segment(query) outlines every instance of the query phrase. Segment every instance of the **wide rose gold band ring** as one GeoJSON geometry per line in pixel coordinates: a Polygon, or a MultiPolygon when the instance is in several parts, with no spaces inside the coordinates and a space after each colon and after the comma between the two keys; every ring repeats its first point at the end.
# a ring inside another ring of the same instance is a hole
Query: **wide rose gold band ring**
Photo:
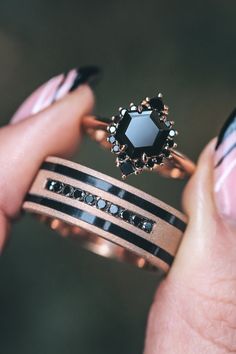
{"type": "Polygon", "coordinates": [[[173,261],[186,227],[186,217],[180,212],[142,191],[101,173],[73,162],[54,157],[48,157],[42,165],[27,195],[23,205],[23,209],[36,214],[44,221],[48,222],[51,228],[57,231],[64,236],[71,236],[79,241],[87,248],[94,252],[104,256],[130,262],[141,268],[161,269],[166,273],[173,261]]]}
{"type": "MultiPolygon", "coordinates": [[[[170,149],[172,159],[164,158],[162,165],[155,165],[152,170],[163,176],[178,179],[182,179],[186,177],[190,176],[194,173],[196,166],[194,162],[192,161],[185,155],[173,148],[170,149]]],[[[104,148],[110,149],[111,147],[107,140],[108,135],[107,130],[108,125],[111,124],[111,119],[103,117],[97,116],[85,116],[82,122],[83,127],[85,132],[90,136],[90,138],[101,144],[104,148]]]]}

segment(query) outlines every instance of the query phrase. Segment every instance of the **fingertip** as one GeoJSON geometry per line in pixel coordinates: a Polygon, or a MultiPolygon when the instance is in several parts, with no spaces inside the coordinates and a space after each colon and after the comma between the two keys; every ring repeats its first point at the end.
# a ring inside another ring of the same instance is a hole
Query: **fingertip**
{"type": "MultiPolygon", "coordinates": [[[[76,90],[68,94],[68,97],[66,97],[61,101],[64,101],[68,106],[71,105],[75,105],[75,109],[78,109],[79,115],[82,116],[91,112],[95,104],[95,96],[93,91],[91,87],[87,84],[82,84],[84,85],[79,86],[76,90]]],[[[61,103],[59,100],[57,103],[61,103]]]]}
{"type": "Polygon", "coordinates": [[[182,201],[184,210],[188,217],[188,225],[179,249],[176,256],[175,261],[170,273],[179,274],[177,275],[191,273],[193,269],[202,269],[209,259],[209,251],[213,253],[217,238],[220,234],[222,229],[220,219],[215,206],[213,190],[213,179],[214,157],[214,152],[216,140],[212,139],[204,149],[199,158],[196,170],[185,188],[182,201]]]}

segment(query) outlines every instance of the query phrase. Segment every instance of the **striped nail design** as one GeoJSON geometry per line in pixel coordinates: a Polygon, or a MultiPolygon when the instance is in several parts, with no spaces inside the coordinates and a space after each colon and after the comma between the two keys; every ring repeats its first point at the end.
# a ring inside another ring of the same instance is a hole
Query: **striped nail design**
{"type": "Polygon", "coordinates": [[[66,73],[54,77],[34,91],[23,103],[16,112],[11,119],[11,123],[15,123],[20,121],[27,117],[37,113],[46,108],[56,101],[64,97],[68,93],[73,91],[77,88],[84,83],[92,84],[97,77],[100,73],[100,69],[95,66],[88,66],[77,69],[73,69],[66,73]]]}
{"type": "Polygon", "coordinates": [[[225,123],[219,135],[216,147],[215,154],[215,182],[214,191],[215,189],[216,202],[218,209],[223,216],[227,219],[235,223],[236,223],[236,108],[231,114],[225,123]]]}

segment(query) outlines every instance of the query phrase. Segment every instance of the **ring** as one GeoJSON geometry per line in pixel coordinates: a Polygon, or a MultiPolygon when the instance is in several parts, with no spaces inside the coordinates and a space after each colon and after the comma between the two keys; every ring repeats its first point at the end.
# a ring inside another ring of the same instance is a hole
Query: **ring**
{"type": "Polygon", "coordinates": [[[167,272],[173,261],[186,227],[186,217],[180,212],[170,206],[138,189],[128,185],[111,177],[76,163],[54,157],[48,157],[42,165],[25,199],[23,206],[24,210],[38,215],[42,221],[47,222],[51,228],[65,236],[71,236],[80,241],[83,246],[96,253],[104,256],[130,262],[141,268],[160,269],[167,272]]]}
{"type": "Polygon", "coordinates": [[[174,128],[174,121],[168,120],[168,108],[163,102],[161,92],[155,97],[151,98],[147,98],[138,105],[131,103],[129,109],[123,108],[119,108],[119,113],[110,119],[98,117],[86,117],[83,121],[83,126],[85,130],[91,137],[110,149],[116,156],[116,166],[120,168],[123,179],[132,174],[139,174],[145,170],[155,170],[162,175],[174,178],[183,178],[188,175],[192,175],[195,169],[195,165],[189,158],[175,150],[177,145],[174,140],[177,132],[174,128]]]}

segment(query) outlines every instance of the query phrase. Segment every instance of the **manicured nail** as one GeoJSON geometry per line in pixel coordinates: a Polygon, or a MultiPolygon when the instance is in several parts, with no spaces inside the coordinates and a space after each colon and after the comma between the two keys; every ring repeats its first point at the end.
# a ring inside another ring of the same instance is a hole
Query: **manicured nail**
{"type": "Polygon", "coordinates": [[[215,151],[215,184],[214,188],[217,206],[219,211],[222,216],[230,222],[236,225],[236,108],[231,114],[223,126],[218,138],[215,151]]]}
{"type": "Polygon", "coordinates": [[[98,67],[94,66],[88,66],[77,69],[73,69],[66,73],[54,77],[41,86],[28,97],[19,108],[13,116],[10,123],[15,123],[22,120],[27,117],[37,113],[46,108],[56,101],[64,97],[68,93],[73,91],[77,88],[82,84],[87,83],[92,86],[98,79],[101,73],[101,71],[98,67]]]}
{"type": "Polygon", "coordinates": [[[101,77],[102,71],[99,67],[95,66],[84,66],[86,67],[82,67],[78,70],[77,71],[77,75],[74,81],[72,87],[71,85],[70,91],[71,91],[75,90],[78,86],[84,83],[86,83],[93,87],[100,79],[101,77]]]}

